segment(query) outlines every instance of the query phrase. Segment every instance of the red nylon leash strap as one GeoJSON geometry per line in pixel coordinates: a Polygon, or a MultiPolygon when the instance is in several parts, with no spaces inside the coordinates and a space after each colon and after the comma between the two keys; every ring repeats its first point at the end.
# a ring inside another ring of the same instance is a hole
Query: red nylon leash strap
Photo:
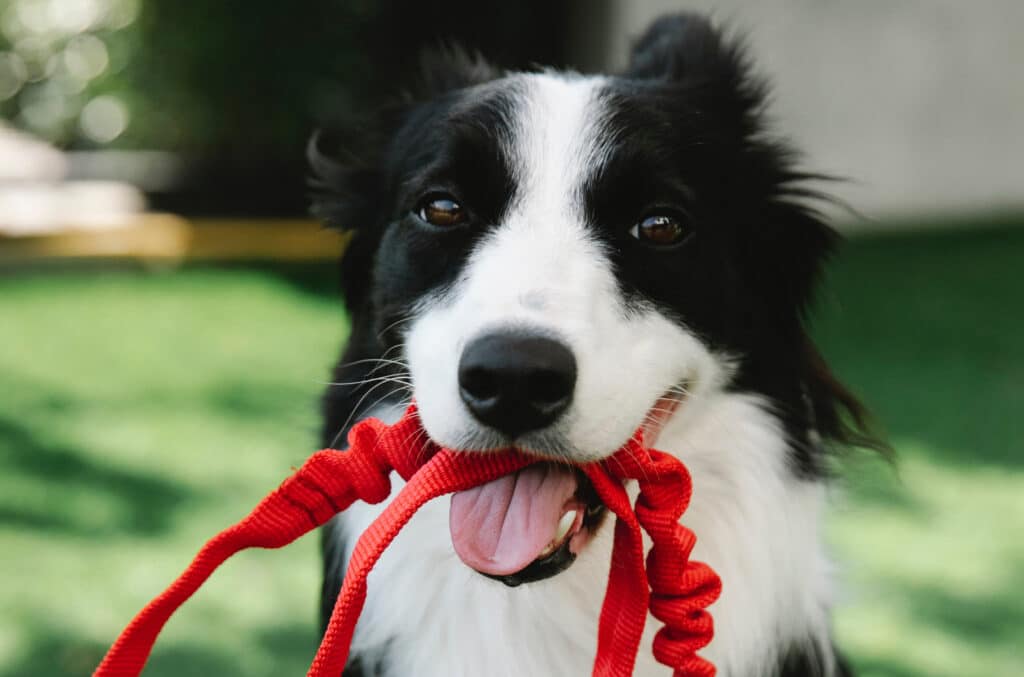
{"type": "Polygon", "coordinates": [[[606,462],[583,467],[602,500],[617,517],[609,581],[600,619],[597,655],[593,674],[607,676],[631,675],[648,610],[665,625],[656,634],[653,646],[654,657],[662,664],[674,668],[674,677],[711,677],[716,673],[713,664],[695,654],[713,638],[713,623],[707,607],[717,599],[722,589],[718,575],[704,563],[688,561],[696,540],[693,532],[678,523],[691,498],[691,484],[688,471],[678,459],[660,451],[644,448],[640,432],[606,462]],[[621,483],[622,479],[637,479],[640,490],[634,513],[621,483]],[[647,532],[652,542],[645,573],[641,527],[647,532]]]}
{"type": "MultiPolygon", "coordinates": [[[[308,673],[310,677],[338,677],[345,665],[356,622],[367,595],[366,579],[376,560],[423,503],[447,493],[475,487],[538,461],[514,451],[485,454],[457,454],[424,441],[415,407],[411,407],[393,427],[371,419],[356,425],[349,436],[349,451],[322,450],[316,454],[240,522],[207,542],[179,578],[132,619],[93,674],[100,677],[138,675],[143,668],[158,634],[168,619],[228,557],[247,547],[280,548],[322,524],[357,500],[378,504],[390,494],[390,472],[394,470],[409,482],[358,540],[324,638],[308,673]]],[[[582,466],[606,506],[617,516],[609,581],[601,613],[593,675],[603,677],[631,676],[648,611],[666,625],[655,636],[653,651],[657,661],[673,668],[675,677],[710,677],[715,667],[695,654],[713,638],[712,621],[706,609],[720,594],[720,581],[707,565],[688,561],[695,536],[677,521],[689,502],[691,488],[687,469],[670,455],[644,448],[638,435],[604,463],[582,466]],[[640,490],[635,513],[621,482],[625,479],[638,479],[640,490]],[[648,532],[652,542],[645,572],[641,527],[648,532]]]]}

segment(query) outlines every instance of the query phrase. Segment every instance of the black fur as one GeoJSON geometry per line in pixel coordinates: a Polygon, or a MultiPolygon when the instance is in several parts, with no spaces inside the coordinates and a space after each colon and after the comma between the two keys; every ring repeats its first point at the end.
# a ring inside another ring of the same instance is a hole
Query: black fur
{"type": "MultiPolygon", "coordinates": [[[[837,235],[807,203],[816,196],[806,185],[814,176],[797,169],[795,153],[763,131],[764,86],[752,73],[742,50],[699,16],[679,15],[659,19],[636,44],[628,69],[602,92],[610,113],[604,124],[615,139],[608,168],[583,187],[587,214],[596,235],[608,244],[623,292],[638,302],[652,303],[681,320],[711,346],[741,357],[734,388],[766,395],[774,405],[790,439],[794,471],[811,481],[827,471],[825,446],[850,444],[875,445],[859,403],[834,377],[806,331],[805,318],[823,265],[838,245],[837,235]],[[651,204],[673,205],[687,221],[693,235],[675,249],[653,256],[621,231],[620,225],[651,204]]],[[[452,48],[426,60],[422,80],[402,106],[378,116],[376,131],[366,133],[342,159],[323,137],[310,145],[316,214],[332,227],[353,232],[342,265],[343,290],[353,332],[331,381],[346,383],[402,371],[362,361],[387,356],[399,340],[399,329],[412,301],[429,289],[442,289],[454,279],[476,240],[500,220],[516,191],[511,163],[498,139],[510,132],[516,113],[514,91],[486,85],[502,73],[477,58],[452,48]],[[473,194],[473,228],[428,234],[409,214],[417,197],[436,188],[473,194]]],[[[345,429],[383,396],[400,399],[408,393],[370,385],[330,386],[324,396],[323,445],[340,447],[345,429]]],[[[342,579],[342,545],[335,529],[324,536],[323,618],[325,623],[342,579]]],[[[821,659],[797,646],[776,669],[781,677],[818,674],[821,659]]],[[[355,661],[345,675],[375,675],[378,668],[355,661]]]]}
{"type": "Polygon", "coordinates": [[[874,444],[864,425],[864,412],[854,397],[833,377],[804,328],[804,319],[824,262],[836,249],[839,237],[806,202],[815,194],[804,185],[812,176],[796,168],[796,155],[786,145],[765,135],[762,117],[766,87],[753,74],[739,45],[726,43],[707,20],[689,14],[661,18],[639,39],[624,77],[610,86],[605,96],[614,113],[605,125],[615,132],[616,146],[608,170],[586,187],[590,218],[610,238],[625,289],[681,318],[710,345],[743,357],[734,387],[767,395],[775,404],[792,442],[793,461],[800,474],[818,478],[827,469],[812,428],[828,442],[874,444]],[[682,205],[695,235],[675,251],[652,257],[630,244],[619,226],[649,204],[682,205]]]}

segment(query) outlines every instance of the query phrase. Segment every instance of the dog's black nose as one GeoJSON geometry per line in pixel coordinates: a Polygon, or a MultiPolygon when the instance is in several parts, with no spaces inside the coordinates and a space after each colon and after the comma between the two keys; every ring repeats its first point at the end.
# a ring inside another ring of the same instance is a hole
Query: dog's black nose
{"type": "Polygon", "coordinates": [[[576,363],[573,353],[561,342],[542,336],[503,332],[484,335],[474,340],[466,347],[460,359],[458,376],[461,397],[478,420],[512,437],[551,424],[571,403],[576,379],[576,363]]]}

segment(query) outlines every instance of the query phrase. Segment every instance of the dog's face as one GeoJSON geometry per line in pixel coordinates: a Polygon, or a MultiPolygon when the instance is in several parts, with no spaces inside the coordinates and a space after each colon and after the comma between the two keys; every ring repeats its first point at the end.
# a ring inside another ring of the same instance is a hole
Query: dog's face
{"type": "Polygon", "coordinates": [[[514,445],[558,459],[587,462],[613,453],[643,423],[660,397],[672,402],[713,370],[710,347],[696,337],[701,294],[714,295],[713,282],[697,273],[709,245],[699,238],[694,193],[683,172],[668,171],[670,159],[634,153],[636,148],[655,148],[667,140],[652,138],[650,126],[663,110],[625,111],[624,106],[645,94],[603,79],[534,74],[513,76],[462,92],[426,144],[424,165],[414,168],[406,185],[408,209],[385,239],[384,248],[400,251],[410,273],[402,296],[415,299],[405,337],[405,352],[423,425],[434,440],[455,449],[489,449],[514,445]]]}
{"type": "Polygon", "coordinates": [[[352,304],[376,353],[402,358],[425,431],[437,443],[453,449],[484,450],[513,446],[556,460],[589,461],[609,456],[641,427],[652,444],[667,419],[704,393],[723,388],[745,388],[802,411],[807,354],[800,318],[821,260],[831,245],[833,233],[791,199],[800,193],[786,151],[761,136],[759,87],[746,75],[742,58],[705,23],[677,20],[656,24],[638,44],[629,72],[617,78],[543,72],[483,78],[480,65],[458,66],[466,73],[459,84],[405,111],[370,169],[350,173],[344,201],[327,202],[322,211],[341,226],[357,228],[352,264],[370,277],[362,299],[352,304]]]}

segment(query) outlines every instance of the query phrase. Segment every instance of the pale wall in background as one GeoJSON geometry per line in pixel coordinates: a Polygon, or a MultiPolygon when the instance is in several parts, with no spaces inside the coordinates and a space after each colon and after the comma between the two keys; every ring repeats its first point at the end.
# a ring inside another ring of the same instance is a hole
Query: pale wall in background
{"type": "MultiPolygon", "coordinates": [[[[687,8],[710,12],[717,22],[746,35],[759,70],[773,81],[775,94],[771,109],[779,128],[805,151],[809,168],[846,177],[853,181],[830,189],[871,219],[911,216],[953,216],[1024,209],[1024,0],[675,0],[606,0],[578,3],[579,27],[574,45],[581,63],[594,68],[620,68],[626,63],[629,45],[656,15],[687,8]]],[[[872,227],[870,221],[854,227],[872,227]]]]}

